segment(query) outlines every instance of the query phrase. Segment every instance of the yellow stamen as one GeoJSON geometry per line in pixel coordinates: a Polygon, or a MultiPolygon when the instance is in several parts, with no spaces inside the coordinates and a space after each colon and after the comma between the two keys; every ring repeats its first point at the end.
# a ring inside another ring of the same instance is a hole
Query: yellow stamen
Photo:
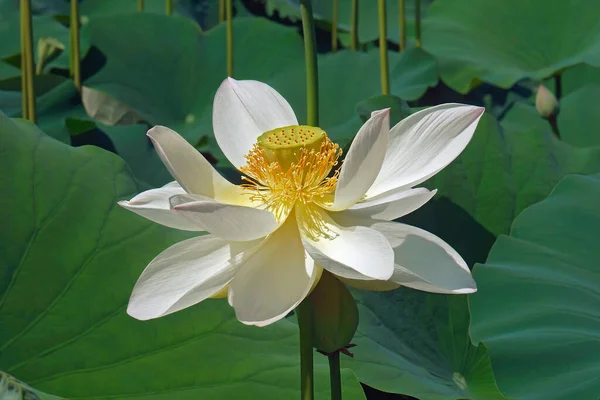
{"type": "MultiPolygon", "coordinates": [[[[279,221],[284,220],[295,207],[300,225],[304,232],[312,238],[325,237],[331,236],[321,218],[319,205],[326,205],[330,203],[338,180],[339,168],[332,176],[328,175],[337,164],[342,152],[338,145],[333,143],[324,133],[318,140],[321,146],[314,148],[315,140],[309,140],[305,144],[298,146],[294,142],[287,146],[282,143],[277,149],[272,148],[266,149],[262,144],[256,144],[246,157],[248,164],[240,169],[248,176],[241,178],[247,182],[241,186],[249,191],[250,199],[263,203],[266,209],[272,212],[279,221]],[[281,160],[290,166],[281,166],[281,160]],[[286,152],[278,155],[279,151],[286,152]]],[[[306,129],[310,127],[294,127],[306,129]]],[[[313,132],[319,128],[312,128],[313,132]]]]}

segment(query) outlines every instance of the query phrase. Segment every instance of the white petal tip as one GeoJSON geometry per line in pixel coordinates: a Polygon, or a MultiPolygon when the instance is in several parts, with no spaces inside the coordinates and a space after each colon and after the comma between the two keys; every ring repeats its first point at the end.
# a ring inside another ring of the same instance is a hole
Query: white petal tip
{"type": "Polygon", "coordinates": [[[372,117],[383,114],[384,116],[390,114],[391,108],[388,107],[388,108],[377,110],[376,110],[371,113],[371,117],[372,117]]]}
{"type": "Polygon", "coordinates": [[[477,116],[481,116],[485,111],[485,107],[473,106],[473,113],[477,115],[477,116]]]}
{"type": "Polygon", "coordinates": [[[140,313],[136,308],[129,305],[127,309],[127,314],[135,319],[142,321],[146,321],[157,317],[159,316],[150,316],[144,313],[140,313]]]}

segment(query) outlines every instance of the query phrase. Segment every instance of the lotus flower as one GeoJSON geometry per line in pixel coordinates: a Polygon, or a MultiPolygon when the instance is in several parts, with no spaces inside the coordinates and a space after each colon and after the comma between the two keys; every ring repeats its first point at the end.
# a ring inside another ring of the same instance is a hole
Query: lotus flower
{"type": "Polygon", "coordinates": [[[245,324],[263,326],[281,319],[298,305],[318,282],[324,268],[348,284],[362,289],[387,290],[402,286],[437,293],[472,293],[477,289],[468,267],[459,254],[440,238],[422,229],[392,221],[421,207],[435,195],[435,191],[415,187],[441,170],[457,157],[469,143],[484,108],[457,104],[444,104],[417,112],[389,129],[389,109],[375,111],[359,130],[342,163],[342,151],[319,127],[300,126],[290,105],[280,94],[266,84],[255,81],[239,81],[229,78],[222,83],[215,96],[213,108],[213,127],[216,140],[225,156],[243,175],[243,185],[234,185],[222,177],[205,158],[173,130],[158,125],[147,133],[175,181],[160,188],[146,191],[119,205],[152,221],[176,229],[209,233],[176,244],[159,254],[145,269],[135,286],[128,307],[130,316],[143,320],[160,317],[191,306],[211,297],[227,297],[239,320],[245,324]]]}

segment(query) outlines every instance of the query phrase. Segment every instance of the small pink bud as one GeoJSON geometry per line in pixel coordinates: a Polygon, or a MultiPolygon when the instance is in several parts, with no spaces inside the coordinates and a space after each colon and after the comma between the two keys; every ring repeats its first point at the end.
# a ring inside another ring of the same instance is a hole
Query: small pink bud
{"type": "Polygon", "coordinates": [[[536,98],[536,108],[538,112],[542,117],[547,119],[551,118],[555,118],[558,114],[559,110],[559,104],[556,98],[553,93],[544,86],[540,84],[537,91],[536,98]]]}

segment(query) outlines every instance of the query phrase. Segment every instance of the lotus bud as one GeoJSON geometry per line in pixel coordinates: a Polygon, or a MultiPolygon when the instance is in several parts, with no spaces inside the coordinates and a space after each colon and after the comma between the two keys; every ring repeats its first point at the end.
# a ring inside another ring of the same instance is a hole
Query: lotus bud
{"type": "Polygon", "coordinates": [[[344,284],[333,275],[324,270],[319,282],[309,297],[313,313],[313,324],[314,328],[313,333],[314,337],[313,344],[320,352],[327,353],[332,353],[345,348],[349,345],[356,331],[358,324],[358,310],[354,299],[349,291],[344,284]]]}
{"type": "Polygon", "coordinates": [[[537,91],[536,98],[536,108],[538,112],[543,118],[548,119],[554,118],[558,115],[559,109],[559,104],[556,98],[553,93],[544,86],[540,84],[537,91]]]}

